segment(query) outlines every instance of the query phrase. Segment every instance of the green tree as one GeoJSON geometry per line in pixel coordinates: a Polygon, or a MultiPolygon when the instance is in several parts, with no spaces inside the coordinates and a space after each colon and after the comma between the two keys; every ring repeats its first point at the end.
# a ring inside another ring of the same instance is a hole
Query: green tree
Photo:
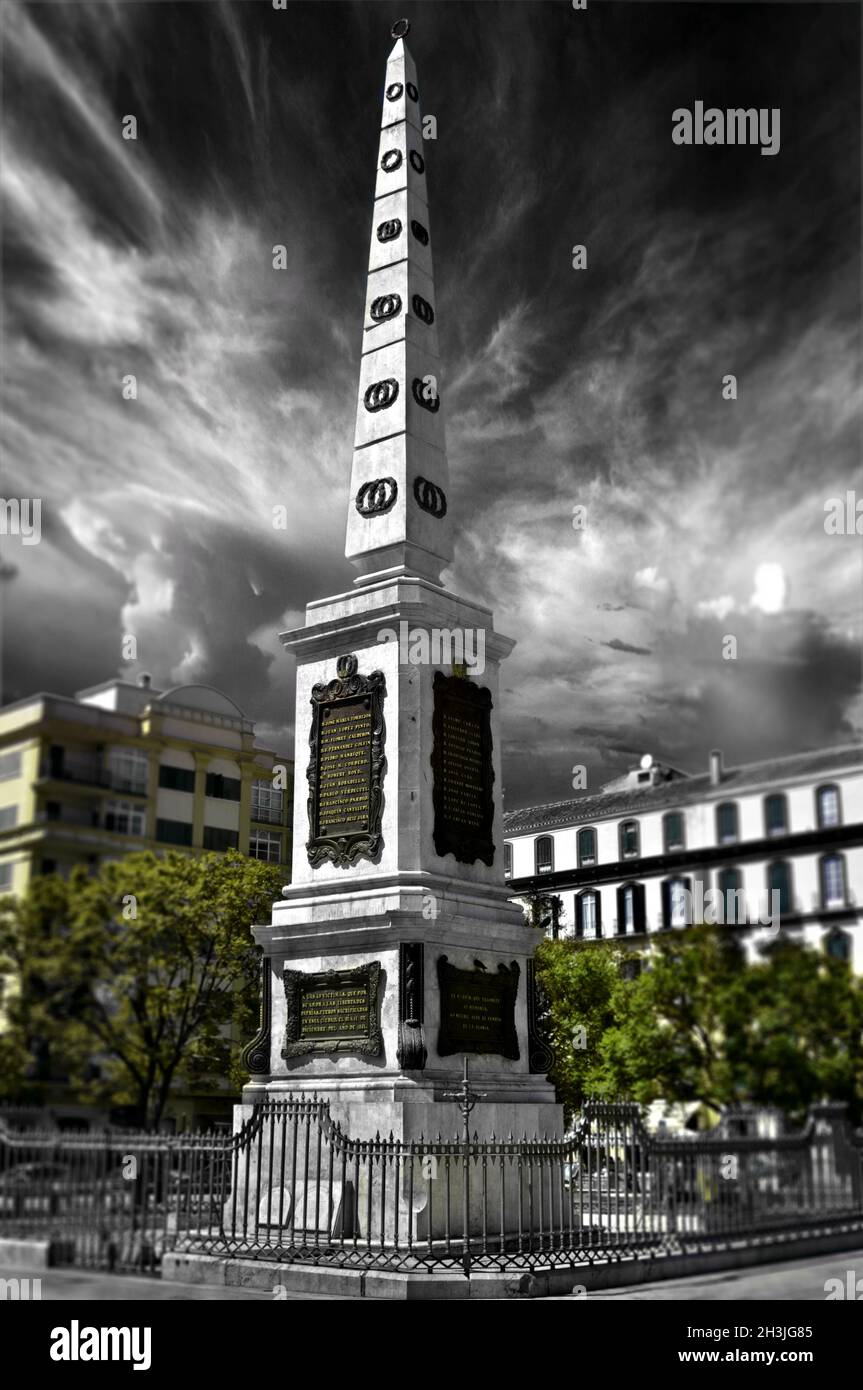
{"type": "Polygon", "coordinates": [[[568,1118],[579,1109],[588,1095],[605,1095],[612,1099],[614,1082],[607,1074],[601,1042],[616,1018],[614,1006],[622,964],[630,959],[629,953],[614,941],[597,945],[564,940],[545,939],[536,949],[537,980],[549,1003],[549,1038],[555,1060],[550,1074],[568,1118]]]}
{"type": "Polygon", "coordinates": [[[742,984],[737,1037],[739,1049],[732,1060],[743,1091],[752,1101],[779,1105],[799,1121],[811,1103],[823,1099],[845,1101],[854,1120],[860,1122],[863,1098],[863,981],[853,973],[849,964],[780,937],[765,948],[762,960],[748,970],[742,984]]]}
{"type": "Polygon", "coordinates": [[[132,1103],[147,1126],[158,1126],[173,1086],[227,1075],[239,1085],[238,1051],[256,1027],[259,957],[248,929],[253,922],[269,919],[271,904],[279,894],[282,876],[278,868],[234,853],[193,857],[172,851],[158,856],[146,851],[103,866],[94,878],[77,869],[65,886],[59,880],[36,882],[32,894],[6,916],[3,937],[6,958],[18,958],[20,985],[10,1010],[11,1029],[32,1048],[47,1041],[81,1094],[117,1103],[132,1103]]]}

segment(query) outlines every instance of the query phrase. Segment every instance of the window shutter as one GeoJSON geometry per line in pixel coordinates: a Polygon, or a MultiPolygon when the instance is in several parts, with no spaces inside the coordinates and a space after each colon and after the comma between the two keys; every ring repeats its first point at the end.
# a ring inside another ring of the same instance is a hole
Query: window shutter
{"type": "Polygon", "coordinates": [[[637,932],[642,932],[646,930],[646,892],[644,884],[639,883],[634,886],[634,927],[637,932]]]}
{"type": "Polygon", "coordinates": [[[596,936],[602,936],[602,896],[598,888],[594,892],[595,908],[596,936]]]}
{"type": "Polygon", "coordinates": [[[666,880],[661,884],[662,900],[662,926],[664,930],[671,927],[671,899],[670,882],[666,880]]]}

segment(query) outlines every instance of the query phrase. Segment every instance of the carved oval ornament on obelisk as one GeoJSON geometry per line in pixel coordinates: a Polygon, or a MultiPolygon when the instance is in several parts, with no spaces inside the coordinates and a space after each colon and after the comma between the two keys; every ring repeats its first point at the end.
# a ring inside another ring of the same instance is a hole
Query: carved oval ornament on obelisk
{"type": "Polygon", "coordinates": [[[328,682],[315,684],[311,693],[310,759],[307,771],[309,787],[308,808],[309,836],[306,847],[310,864],[314,867],[328,861],[343,867],[352,865],[362,858],[376,860],[382,847],[381,823],[385,766],[385,728],[383,706],[386,692],[384,673],[378,670],[368,675],[357,674],[358,661],[355,655],[342,655],[337,662],[337,678],[328,682]]]}

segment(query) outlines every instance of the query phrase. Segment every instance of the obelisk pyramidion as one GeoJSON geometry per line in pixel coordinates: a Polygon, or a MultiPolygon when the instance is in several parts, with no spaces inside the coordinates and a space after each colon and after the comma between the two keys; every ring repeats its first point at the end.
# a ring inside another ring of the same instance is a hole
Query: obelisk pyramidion
{"type": "Polygon", "coordinates": [[[503,882],[498,666],[514,643],[494,631],[492,612],[448,591],[439,575],[453,553],[443,417],[446,391],[439,360],[426,162],[417,71],[403,39],[408,23],[399,20],[386,73],[377,166],[347,533],[347,554],[360,571],[353,590],[308,604],[305,626],[281,637],[296,657],[296,781],[292,878],[268,925],[252,928],[267,962],[264,1025],[246,1055],[252,1074],[236,1116],[238,1125],[256,1101],[311,1090],[329,1099],[332,1114],[355,1139],[388,1132],[405,1139],[460,1132],[461,1118],[452,1094],[468,1055],[475,1084],[485,1095],[470,1119],[478,1134],[560,1133],[563,1118],[547,1078],[548,1056],[532,1034],[530,961],[536,940],[503,882]]]}

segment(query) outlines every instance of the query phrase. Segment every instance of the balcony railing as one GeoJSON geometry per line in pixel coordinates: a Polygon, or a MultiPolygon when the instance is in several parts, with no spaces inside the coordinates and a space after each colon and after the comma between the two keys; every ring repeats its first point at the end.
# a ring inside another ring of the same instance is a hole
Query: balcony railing
{"type": "Polygon", "coordinates": [[[49,759],[43,760],[40,766],[40,778],[68,782],[110,790],[129,795],[146,796],[148,792],[147,784],[139,779],[132,779],[103,765],[95,759],[83,758],[66,758],[61,762],[54,763],[49,759]]]}
{"type": "Polygon", "coordinates": [[[283,825],[283,808],[276,808],[260,807],[252,805],[251,818],[253,822],[277,825],[283,825]]]}

